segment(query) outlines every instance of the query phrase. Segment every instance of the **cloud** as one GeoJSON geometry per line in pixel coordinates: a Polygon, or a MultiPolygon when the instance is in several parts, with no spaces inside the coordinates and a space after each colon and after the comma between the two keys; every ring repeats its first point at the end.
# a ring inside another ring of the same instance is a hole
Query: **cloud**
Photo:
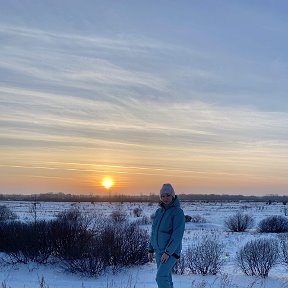
{"type": "Polygon", "coordinates": [[[0,87],[1,103],[0,108],[1,134],[3,138],[8,137],[15,140],[15,146],[19,139],[30,141],[57,142],[64,144],[90,146],[95,145],[101,141],[103,147],[109,143],[109,146],[124,145],[136,145],[144,147],[154,147],[158,149],[165,146],[171,149],[191,150],[196,149],[210,149],[214,148],[224,154],[226,149],[256,149],[260,144],[267,149],[271,149],[276,146],[286,145],[287,137],[285,132],[288,122],[287,113],[264,112],[238,107],[223,107],[197,101],[175,102],[161,102],[149,100],[135,100],[128,104],[124,105],[120,102],[115,102],[105,99],[88,99],[62,94],[52,94],[28,90],[0,87]]]}
{"type": "Polygon", "coordinates": [[[245,58],[241,55],[228,55],[216,49],[212,54],[209,50],[200,50],[195,47],[186,47],[181,44],[177,45],[150,38],[128,35],[116,37],[100,37],[96,35],[85,35],[60,32],[55,32],[5,25],[0,27],[0,36],[4,39],[0,64],[0,75],[3,83],[50,92],[60,90],[69,94],[73,93],[81,97],[96,98],[101,98],[105,97],[124,102],[131,99],[140,98],[173,101],[177,98],[181,101],[200,101],[229,107],[234,105],[253,106],[261,110],[287,111],[285,97],[287,88],[286,77],[287,72],[284,63],[273,59],[262,60],[245,58]]]}
{"type": "MultiPolygon", "coordinates": [[[[100,172],[111,169],[120,174],[167,175],[187,178],[210,175],[218,176],[249,175],[256,178],[271,173],[275,178],[280,168],[281,178],[286,173],[287,137],[286,128],[288,123],[286,94],[287,90],[287,77],[286,60],[282,55],[272,56],[276,49],[273,43],[273,53],[267,57],[258,56],[256,46],[242,51],[243,46],[235,49],[235,43],[226,42],[220,43],[226,30],[222,31],[220,37],[207,34],[202,41],[207,23],[194,19],[196,26],[191,29],[190,24],[182,31],[179,27],[164,36],[151,31],[139,30],[132,28],[119,33],[113,32],[109,33],[104,29],[97,31],[90,21],[84,24],[77,18],[70,20],[76,28],[58,27],[62,9],[57,23],[48,23],[49,16],[39,25],[33,27],[34,20],[23,26],[5,24],[3,20],[0,24],[1,53],[0,58],[0,132],[3,165],[29,167],[30,159],[34,159],[31,167],[52,170],[62,165],[85,172],[100,172]],[[91,28],[88,32],[81,30],[85,25],[91,28]],[[100,165],[92,168],[93,162],[100,165]]],[[[247,38],[240,35],[237,44],[247,38]]],[[[219,29],[216,25],[207,30],[212,31],[219,29]]],[[[55,177],[49,174],[42,177],[55,177]]],[[[233,26],[228,32],[233,33],[233,26]]],[[[225,20],[221,25],[224,29],[225,20]]]]}

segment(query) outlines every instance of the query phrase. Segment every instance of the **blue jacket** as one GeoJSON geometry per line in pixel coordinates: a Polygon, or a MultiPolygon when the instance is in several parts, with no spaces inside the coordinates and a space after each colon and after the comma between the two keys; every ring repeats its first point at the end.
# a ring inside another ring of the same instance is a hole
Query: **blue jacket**
{"type": "Polygon", "coordinates": [[[171,256],[172,255],[179,258],[182,247],[182,240],[184,232],[185,226],[185,219],[183,210],[180,208],[180,204],[179,200],[177,196],[175,198],[171,203],[167,205],[161,204],[160,208],[156,210],[155,216],[153,221],[151,235],[149,245],[149,252],[153,252],[155,251],[160,253],[164,252],[171,256]]]}

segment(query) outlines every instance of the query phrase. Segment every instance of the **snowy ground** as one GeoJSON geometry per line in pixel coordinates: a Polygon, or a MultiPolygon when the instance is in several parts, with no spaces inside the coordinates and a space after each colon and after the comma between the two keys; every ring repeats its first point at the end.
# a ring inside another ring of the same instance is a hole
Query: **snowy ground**
{"type": "MultiPolygon", "coordinates": [[[[220,274],[216,276],[184,275],[173,275],[175,288],[209,287],[218,288],[226,288],[230,287],[239,288],[257,287],[280,288],[288,287],[288,268],[281,265],[274,267],[270,272],[268,278],[264,279],[244,275],[235,265],[235,253],[249,240],[264,236],[259,234],[253,229],[244,233],[233,233],[225,231],[223,223],[226,218],[238,211],[242,211],[252,216],[257,224],[260,220],[270,215],[284,215],[288,208],[281,203],[273,203],[269,206],[265,203],[211,203],[191,202],[193,203],[182,203],[182,207],[186,215],[194,216],[199,215],[205,218],[206,223],[186,223],[186,227],[183,242],[183,250],[187,248],[192,241],[197,241],[201,235],[209,233],[218,236],[225,245],[225,255],[226,261],[220,274]]],[[[143,266],[122,270],[116,274],[108,273],[96,279],[92,278],[83,278],[77,275],[63,273],[60,268],[54,265],[38,265],[34,263],[26,265],[21,264],[13,266],[8,265],[0,267],[0,287],[23,288],[38,288],[42,279],[44,279],[46,288],[96,288],[155,288],[156,284],[154,279],[156,270],[155,263],[150,263],[143,266]]],[[[58,212],[75,206],[85,213],[109,216],[112,210],[121,209],[128,214],[131,221],[136,220],[132,210],[137,207],[143,208],[143,214],[149,217],[157,209],[157,204],[139,203],[45,203],[40,202],[37,206],[37,219],[53,219],[58,212]]],[[[13,211],[23,220],[30,221],[34,216],[31,212],[32,202],[7,202],[1,201],[0,205],[5,205],[13,211]]],[[[150,229],[150,224],[142,228],[150,229]]]]}

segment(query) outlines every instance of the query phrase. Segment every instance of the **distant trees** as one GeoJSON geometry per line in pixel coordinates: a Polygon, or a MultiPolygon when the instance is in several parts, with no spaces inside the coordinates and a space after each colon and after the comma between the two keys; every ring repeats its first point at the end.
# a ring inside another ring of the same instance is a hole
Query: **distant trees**
{"type": "MultiPolygon", "coordinates": [[[[148,202],[155,203],[159,198],[158,194],[142,195],[113,195],[113,198],[111,197],[101,195],[83,195],[67,194],[60,192],[58,193],[46,193],[26,195],[20,194],[8,195],[4,194],[0,194],[0,200],[28,201],[34,201],[36,197],[38,201],[69,202],[105,202],[109,201],[118,202],[148,202]]],[[[286,196],[275,195],[259,196],[236,195],[214,194],[180,194],[179,196],[181,200],[188,201],[223,202],[231,201],[240,202],[238,201],[262,202],[271,203],[276,201],[284,203],[287,203],[288,197],[286,196]]]]}

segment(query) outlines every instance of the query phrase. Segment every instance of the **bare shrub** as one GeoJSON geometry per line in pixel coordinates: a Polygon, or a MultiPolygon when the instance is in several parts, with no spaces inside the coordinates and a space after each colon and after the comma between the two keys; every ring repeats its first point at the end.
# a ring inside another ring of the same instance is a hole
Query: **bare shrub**
{"type": "Polygon", "coordinates": [[[285,216],[275,215],[274,216],[270,216],[260,221],[258,225],[258,231],[262,233],[283,233],[288,232],[288,220],[285,216]]]}
{"type": "Polygon", "coordinates": [[[215,237],[211,237],[205,236],[200,239],[198,243],[193,244],[189,246],[185,254],[185,260],[188,267],[192,273],[205,275],[208,274],[216,275],[221,269],[224,261],[222,257],[223,251],[223,244],[219,242],[219,240],[215,237]]]}
{"type": "Polygon", "coordinates": [[[0,221],[4,221],[13,220],[17,219],[17,215],[6,206],[4,205],[0,205],[0,221]]]}
{"type": "Polygon", "coordinates": [[[86,253],[73,259],[68,259],[63,262],[64,269],[74,273],[79,273],[86,276],[98,276],[105,271],[106,267],[108,266],[112,267],[115,272],[122,267],[134,265],[141,265],[148,262],[147,255],[147,246],[148,236],[147,232],[139,228],[136,224],[127,224],[129,223],[113,225],[106,221],[106,225],[101,228],[101,230],[96,231],[92,241],[90,245],[86,246],[87,248],[86,253]]]}
{"type": "Polygon", "coordinates": [[[125,211],[118,210],[114,210],[116,211],[112,211],[111,216],[112,220],[116,223],[121,223],[126,221],[127,219],[127,213],[123,212],[125,211]]]}
{"type": "Polygon", "coordinates": [[[79,259],[75,259],[67,260],[62,263],[62,267],[67,271],[71,273],[76,273],[80,274],[84,276],[93,277],[97,277],[101,275],[102,275],[105,270],[105,265],[102,259],[98,256],[93,253],[93,251],[89,251],[92,253],[84,257],[79,259]]]}
{"type": "Polygon", "coordinates": [[[192,218],[193,217],[189,215],[185,215],[185,222],[191,222],[192,218]]]}
{"type": "Polygon", "coordinates": [[[115,272],[122,267],[134,265],[141,265],[148,262],[147,255],[147,242],[149,238],[147,232],[139,228],[136,224],[127,222],[112,224],[106,221],[104,226],[102,222],[100,229],[94,231],[94,234],[88,245],[86,244],[86,249],[82,250],[82,254],[78,254],[77,257],[67,259],[67,257],[63,263],[64,269],[74,273],[79,273],[86,276],[97,276],[104,272],[107,267],[108,266],[112,267],[115,272]]]}
{"type": "Polygon", "coordinates": [[[141,229],[136,225],[132,223],[130,224],[126,223],[121,225],[108,225],[98,233],[97,240],[99,252],[104,260],[105,265],[117,267],[135,265],[141,265],[148,262],[147,255],[147,242],[149,238],[148,233],[144,230],[141,229]]]}
{"type": "Polygon", "coordinates": [[[0,287],[3,288],[11,288],[11,286],[8,286],[4,280],[3,282],[2,282],[0,287]]]}
{"type": "Polygon", "coordinates": [[[205,223],[207,222],[206,218],[202,217],[202,216],[197,214],[197,215],[192,216],[190,221],[193,223],[205,223]]]}
{"type": "Polygon", "coordinates": [[[237,264],[243,272],[247,275],[251,276],[256,275],[264,278],[267,277],[270,270],[276,263],[279,255],[278,250],[278,244],[277,240],[269,238],[271,239],[259,239],[253,240],[245,244],[243,248],[241,248],[236,257],[237,264]]]}
{"type": "Polygon", "coordinates": [[[107,220],[100,217],[97,218],[97,225],[91,227],[92,218],[85,217],[76,209],[70,209],[59,214],[56,221],[53,222],[51,228],[51,237],[53,241],[55,249],[55,255],[61,259],[61,265],[64,270],[73,273],[78,273],[84,276],[96,277],[102,274],[106,268],[102,254],[105,253],[102,248],[106,245],[99,242],[97,236],[107,224],[107,220]],[[100,229],[98,231],[94,229],[100,229]]]}
{"type": "Polygon", "coordinates": [[[141,207],[137,207],[133,209],[133,215],[136,217],[141,217],[143,213],[143,209],[139,208],[141,207]]]}
{"type": "Polygon", "coordinates": [[[288,266],[288,233],[284,233],[286,234],[281,234],[277,237],[279,237],[279,241],[280,255],[281,261],[284,265],[288,266]]]}
{"type": "Polygon", "coordinates": [[[90,228],[88,221],[83,221],[83,217],[77,213],[69,213],[62,214],[54,220],[48,222],[40,221],[29,223],[15,222],[0,222],[0,251],[5,252],[8,256],[7,261],[11,263],[27,263],[31,261],[35,261],[39,263],[46,263],[50,258],[54,261],[60,261],[61,266],[67,271],[80,273],[86,276],[98,276],[105,270],[107,266],[116,267],[121,267],[133,265],[140,265],[148,262],[147,255],[147,244],[149,237],[147,231],[143,230],[136,224],[129,224],[128,222],[113,224],[106,220],[101,219],[97,226],[90,228]]]}
{"type": "Polygon", "coordinates": [[[183,275],[185,272],[186,265],[185,258],[184,256],[181,256],[177,261],[173,267],[172,269],[172,273],[179,275],[183,275]]]}
{"type": "Polygon", "coordinates": [[[44,276],[43,275],[40,279],[39,277],[39,288],[49,288],[49,287],[46,283],[45,278],[44,280],[44,276]]]}
{"type": "Polygon", "coordinates": [[[146,225],[151,224],[151,221],[149,217],[148,219],[148,217],[144,215],[144,216],[141,217],[135,221],[133,222],[137,225],[146,225]]]}
{"type": "MultiPolygon", "coordinates": [[[[49,287],[46,283],[44,277],[42,276],[39,280],[39,288],[49,288],[49,287]]],[[[5,281],[3,281],[0,285],[1,288],[12,288],[12,287],[7,285],[5,281]]],[[[25,285],[24,286],[25,288],[25,285]]]]}
{"type": "Polygon", "coordinates": [[[205,223],[208,221],[205,218],[200,215],[196,214],[198,215],[191,216],[189,215],[185,215],[185,222],[200,223],[205,223]]]}
{"type": "Polygon", "coordinates": [[[83,218],[83,216],[80,211],[76,208],[73,208],[59,212],[56,216],[59,221],[66,222],[82,222],[83,218]]]}
{"type": "Polygon", "coordinates": [[[85,218],[75,210],[76,211],[69,211],[63,214],[59,217],[55,221],[51,222],[50,233],[50,239],[52,240],[54,249],[54,255],[61,259],[67,260],[78,259],[83,257],[83,255],[87,254],[92,241],[94,236],[94,231],[89,228],[90,221],[85,218]]]}
{"type": "Polygon", "coordinates": [[[79,273],[86,276],[98,276],[105,270],[107,266],[116,267],[121,267],[133,265],[140,265],[148,262],[147,255],[147,244],[149,237],[147,232],[135,224],[129,224],[128,222],[112,224],[102,219],[97,226],[91,227],[88,220],[76,210],[71,210],[60,213],[56,219],[48,222],[40,221],[29,223],[15,222],[0,222],[0,251],[5,252],[9,257],[8,259],[10,263],[35,261],[41,263],[46,263],[49,258],[57,261],[61,260],[60,265],[67,271],[79,273]]]}
{"type": "Polygon", "coordinates": [[[10,262],[15,263],[19,262],[23,263],[27,263],[33,261],[40,263],[46,263],[51,254],[53,250],[51,240],[49,236],[49,222],[43,221],[39,221],[35,223],[25,223],[13,221],[13,222],[2,223],[0,226],[0,249],[8,255],[10,262]]]}
{"type": "Polygon", "coordinates": [[[6,252],[9,257],[11,263],[19,262],[26,263],[33,261],[40,263],[46,263],[49,259],[59,260],[57,259],[65,260],[78,259],[83,257],[91,245],[91,241],[93,241],[94,231],[89,228],[89,221],[75,210],[65,211],[58,215],[56,220],[48,221],[37,221],[30,223],[14,222],[0,222],[0,251],[6,252]]]}
{"type": "Polygon", "coordinates": [[[224,225],[228,230],[235,232],[243,232],[253,227],[254,223],[254,219],[250,216],[241,212],[237,212],[237,213],[229,217],[225,220],[224,225]]]}

